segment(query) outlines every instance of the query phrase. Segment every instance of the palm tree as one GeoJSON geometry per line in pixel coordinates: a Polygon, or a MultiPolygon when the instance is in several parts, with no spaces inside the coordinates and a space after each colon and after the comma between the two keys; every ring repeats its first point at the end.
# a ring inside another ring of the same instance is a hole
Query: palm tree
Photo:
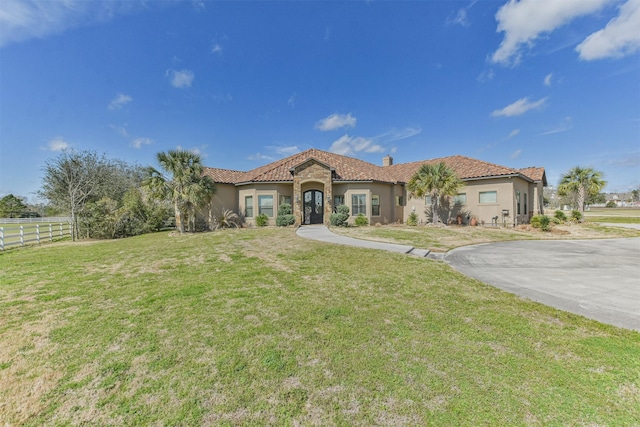
{"type": "Polygon", "coordinates": [[[575,195],[579,211],[583,214],[585,201],[588,196],[596,196],[606,185],[606,180],[604,182],[602,173],[591,168],[587,167],[576,166],[562,176],[558,188],[558,193],[562,196],[575,195]]]}
{"type": "Polygon", "coordinates": [[[445,197],[449,197],[454,196],[459,193],[464,184],[452,169],[443,162],[435,164],[423,164],[409,181],[407,187],[413,197],[421,197],[430,196],[432,203],[433,224],[438,224],[439,220],[438,215],[438,210],[439,202],[445,197]]]}
{"type": "Polygon", "coordinates": [[[209,202],[215,192],[215,184],[210,177],[203,175],[204,169],[200,155],[192,152],[181,150],[168,150],[170,151],[157,153],[157,160],[161,167],[169,176],[165,176],[162,172],[152,167],[145,168],[145,172],[147,176],[143,184],[151,193],[153,197],[164,200],[170,200],[174,207],[176,227],[180,233],[184,233],[185,227],[183,218],[188,214],[193,226],[190,230],[195,231],[195,210],[209,202]]]}

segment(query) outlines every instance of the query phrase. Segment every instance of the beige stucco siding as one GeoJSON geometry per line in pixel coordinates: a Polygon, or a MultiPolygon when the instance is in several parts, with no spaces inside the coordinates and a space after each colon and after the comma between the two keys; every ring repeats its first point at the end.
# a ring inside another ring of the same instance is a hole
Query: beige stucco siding
{"type": "MultiPolygon", "coordinates": [[[[258,201],[259,196],[271,196],[273,201],[273,212],[269,219],[269,225],[275,225],[275,220],[279,206],[281,202],[282,196],[293,196],[293,188],[292,184],[284,183],[266,183],[262,184],[255,183],[236,187],[239,199],[238,201],[239,209],[239,213],[247,225],[255,225],[255,218],[260,214],[258,201]],[[253,215],[250,217],[244,217],[247,212],[246,199],[247,196],[251,196],[253,205],[253,215]]],[[[292,199],[292,204],[295,202],[292,199]]]]}

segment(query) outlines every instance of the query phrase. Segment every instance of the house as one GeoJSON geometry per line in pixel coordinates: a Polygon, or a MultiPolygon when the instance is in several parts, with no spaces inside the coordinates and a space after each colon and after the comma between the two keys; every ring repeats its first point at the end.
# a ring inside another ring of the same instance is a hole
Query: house
{"type": "Polygon", "coordinates": [[[444,162],[455,171],[465,184],[464,189],[447,204],[441,206],[445,214],[439,216],[444,222],[460,218],[466,225],[471,217],[485,223],[513,224],[526,223],[532,216],[543,212],[542,191],[547,184],[544,168],[514,169],[458,155],[435,159],[393,165],[393,158],[387,155],[380,166],[354,158],[315,149],[310,149],[246,172],[207,167],[204,172],[217,184],[217,192],[212,203],[214,209],[226,208],[238,212],[247,225],[252,225],[259,214],[265,213],[273,225],[280,204],[287,203],[291,204],[297,224],[329,224],[329,217],[338,205],[348,205],[352,219],[360,213],[366,216],[370,224],[404,222],[413,211],[423,224],[431,220],[431,204],[429,198],[412,198],[405,186],[414,173],[425,163],[444,162]]]}

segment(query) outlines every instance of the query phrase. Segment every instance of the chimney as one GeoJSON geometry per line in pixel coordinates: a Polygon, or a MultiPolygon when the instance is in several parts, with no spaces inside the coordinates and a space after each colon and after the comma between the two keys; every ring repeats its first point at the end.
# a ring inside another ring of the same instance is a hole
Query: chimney
{"type": "Polygon", "coordinates": [[[383,167],[389,166],[393,165],[393,158],[389,155],[388,154],[382,159],[383,161],[383,167]]]}

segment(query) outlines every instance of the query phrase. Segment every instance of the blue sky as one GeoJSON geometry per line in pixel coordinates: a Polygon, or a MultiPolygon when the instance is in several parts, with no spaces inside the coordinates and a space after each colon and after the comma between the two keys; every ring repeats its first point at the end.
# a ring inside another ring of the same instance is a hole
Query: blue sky
{"type": "Polygon", "coordinates": [[[640,0],[400,1],[211,2],[205,1],[95,1],[3,0],[0,4],[0,196],[11,193],[35,200],[44,162],[63,149],[91,150],[141,165],[155,165],[155,153],[178,147],[201,153],[207,166],[246,170],[312,147],[344,154],[377,164],[389,152],[397,163],[460,154],[511,167],[545,166],[550,185],[556,185],[561,174],[577,164],[602,170],[609,184],[604,191],[627,191],[640,185],[640,0]]]}

